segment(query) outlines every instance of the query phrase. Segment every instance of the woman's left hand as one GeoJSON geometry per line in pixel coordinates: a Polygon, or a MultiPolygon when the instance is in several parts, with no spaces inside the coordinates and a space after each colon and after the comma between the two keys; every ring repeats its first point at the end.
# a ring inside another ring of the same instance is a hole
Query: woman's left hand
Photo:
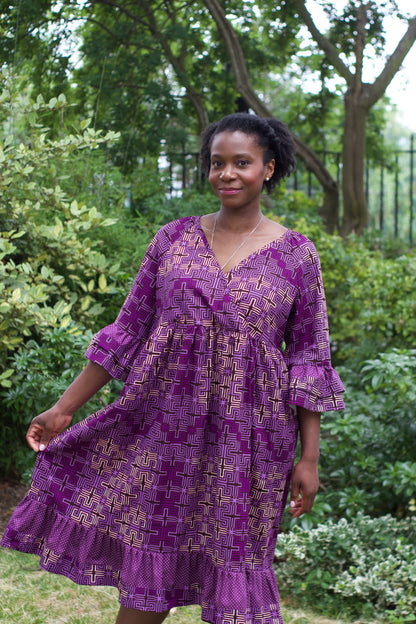
{"type": "Polygon", "coordinates": [[[291,485],[290,506],[290,512],[294,519],[312,510],[313,503],[319,487],[318,464],[314,461],[310,461],[301,458],[294,468],[291,485]]]}

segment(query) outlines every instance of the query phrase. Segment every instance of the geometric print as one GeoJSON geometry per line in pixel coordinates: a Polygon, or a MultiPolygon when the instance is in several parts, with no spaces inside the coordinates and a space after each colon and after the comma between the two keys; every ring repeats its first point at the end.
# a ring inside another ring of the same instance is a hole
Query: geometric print
{"type": "Polygon", "coordinates": [[[277,585],[272,565],[277,536],[288,493],[298,433],[297,418],[291,406],[299,405],[314,411],[343,409],[342,384],[331,365],[325,300],[318,255],[310,240],[291,230],[243,260],[224,275],[206,239],[198,217],[185,217],[163,227],[151,242],[131,290],[115,322],[96,333],[85,355],[125,383],[118,400],[56,436],[38,457],[29,493],[16,509],[3,537],[2,545],[40,555],[42,567],[85,585],[117,585],[123,606],[144,610],[161,611],[179,605],[201,604],[203,620],[217,624],[282,624],[277,585]]]}

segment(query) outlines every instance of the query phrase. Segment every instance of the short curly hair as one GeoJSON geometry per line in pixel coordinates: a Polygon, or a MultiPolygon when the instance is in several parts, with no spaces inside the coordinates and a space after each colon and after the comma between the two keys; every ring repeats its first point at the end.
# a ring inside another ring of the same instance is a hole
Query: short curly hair
{"type": "Polygon", "coordinates": [[[296,168],[296,160],[295,156],[296,146],[288,127],[282,122],[275,118],[264,118],[245,113],[236,113],[224,117],[220,120],[207,126],[201,136],[202,140],[200,153],[202,176],[208,177],[211,164],[211,147],[214,136],[222,132],[229,132],[240,131],[256,137],[259,146],[264,149],[264,165],[274,158],[275,166],[273,175],[269,181],[265,181],[264,186],[269,195],[282,179],[289,176],[296,168]]]}

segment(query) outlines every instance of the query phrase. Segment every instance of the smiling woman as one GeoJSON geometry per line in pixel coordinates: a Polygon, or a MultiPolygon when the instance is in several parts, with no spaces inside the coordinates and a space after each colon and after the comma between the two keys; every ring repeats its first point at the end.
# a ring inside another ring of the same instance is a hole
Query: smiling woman
{"type": "Polygon", "coordinates": [[[199,603],[203,620],[214,624],[283,624],[273,563],[277,535],[289,492],[291,512],[295,518],[311,510],[318,485],[319,427],[321,411],[343,408],[341,381],[331,366],[326,309],[318,256],[310,240],[265,218],[260,211],[261,189],[269,190],[295,168],[294,145],[284,124],[247,115],[232,115],[209,127],[204,135],[201,154],[213,189],[220,201],[218,213],[181,218],[164,226],[151,242],[130,293],[114,323],[98,331],[85,355],[91,361],[53,407],[33,419],[26,437],[32,449],[40,451],[29,492],[15,511],[2,539],[3,546],[40,555],[42,567],[85,585],[117,585],[121,605],[116,624],[159,624],[172,607],[199,603]],[[125,382],[118,400],[64,431],[73,413],[113,376],[125,382]],[[299,430],[301,443],[301,459],[293,466],[299,430]]]}

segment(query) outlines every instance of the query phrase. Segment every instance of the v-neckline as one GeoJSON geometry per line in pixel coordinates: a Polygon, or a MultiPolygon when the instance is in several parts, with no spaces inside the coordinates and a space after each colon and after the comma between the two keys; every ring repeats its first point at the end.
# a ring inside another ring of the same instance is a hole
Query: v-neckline
{"type": "Polygon", "coordinates": [[[201,216],[197,216],[197,224],[202,235],[205,244],[207,248],[212,256],[220,271],[228,281],[232,274],[249,260],[259,255],[271,246],[280,242],[283,241],[291,230],[287,228],[280,237],[274,239],[263,245],[256,250],[250,254],[243,258],[228,271],[224,272],[212,248],[208,241],[207,237],[203,228],[201,224],[201,216]]]}

